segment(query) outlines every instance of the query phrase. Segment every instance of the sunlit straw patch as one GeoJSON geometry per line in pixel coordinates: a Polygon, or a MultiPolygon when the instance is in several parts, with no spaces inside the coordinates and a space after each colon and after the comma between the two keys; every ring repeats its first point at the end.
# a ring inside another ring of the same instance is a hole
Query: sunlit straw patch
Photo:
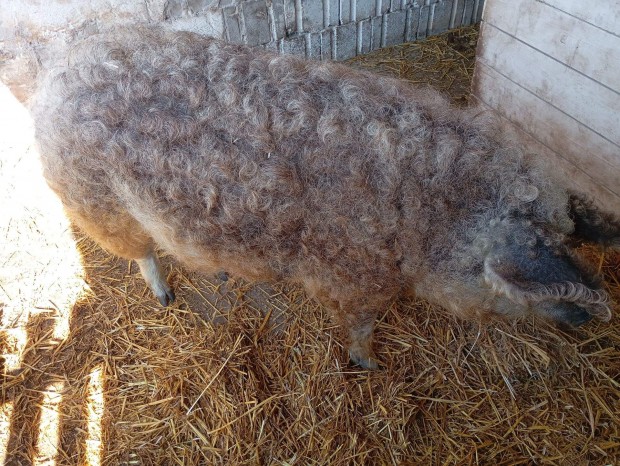
{"type": "Polygon", "coordinates": [[[11,418],[13,411],[13,403],[9,402],[5,402],[4,404],[0,406],[0,464],[4,465],[5,463],[7,449],[9,441],[10,431],[10,426],[11,418]]]}
{"type": "MultiPolygon", "coordinates": [[[[4,360],[5,379],[13,387],[21,381],[17,376],[24,368],[24,353],[42,355],[50,352],[69,337],[70,317],[75,302],[87,291],[80,258],[70,231],[70,226],[58,199],[45,183],[35,147],[32,120],[26,109],[18,103],[6,88],[0,85],[0,189],[0,204],[2,208],[0,220],[0,352],[4,360]],[[39,329],[35,322],[46,322],[44,330],[39,329]]],[[[52,384],[47,386],[45,374],[40,380],[43,386],[32,389],[44,392],[41,404],[41,427],[37,442],[35,464],[53,464],[57,449],[58,407],[61,399],[62,385],[52,384]]],[[[32,423],[35,419],[23,419],[24,413],[13,411],[12,420],[2,419],[8,433],[23,423],[32,423]]],[[[7,444],[3,444],[1,454],[6,455],[7,444]]]]}
{"type": "Polygon", "coordinates": [[[87,405],[88,419],[88,437],[86,441],[86,461],[89,466],[99,466],[101,462],[102,436],[102,420],[104,409],[104,400],[103,395],[104,391],[103,382],[103,370],[101,366],[97,366],[92,371],[89,376],[87,405]]]}
{"type": "Polygon", "coordinates": [[[10,315],[6,311],[3,315],[3,325],[2,325],[4,336],[2,357],[4,361],[4,369],[7,374],[11,374],[19,369],[21,365],[21,354],[22,354],[27,342],[27,335],[25,329],[19,326],[9,327],[4,321],[4,317],[10,315]]]}
{"type": "Polygon", "coordinates": [[[59,406],[62,400],[62,392],[64,385],[61,381],[47,387],[43,394],[41,405],[41,418],[39,428],[39,433],[37,443],[37,453],[34,462],[34,466],[55,466],[58,452],[59,434],[59,406]]]}
{"type": "Polygon", "coordinates": [[[3,305],[2,330],[23,327],[31,314],[45,313],[56,320],[53,338],[60,340],[66,338],[69,326],[68,321],[70,308],[84,290],[85,285],[79,256],[60,202],[45,183],[34,144],[32,121],[26,109],[20,106],[5,87],[0,87],[0,107],[4,109],[0,116],[0,172],[3,182],[0,186],[0,204],[3,208],[0,220],[0,301],[3,305]]]}

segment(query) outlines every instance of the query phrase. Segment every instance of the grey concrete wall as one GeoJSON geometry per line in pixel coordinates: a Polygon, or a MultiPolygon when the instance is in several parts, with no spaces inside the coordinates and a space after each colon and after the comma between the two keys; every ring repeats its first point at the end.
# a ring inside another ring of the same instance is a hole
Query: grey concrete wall
{"type": "Polygon", "coordinates": [[[232,42],[264,47],[271,50],[302,55],[312,58],[342,60],[383,47],[414,40],[480,21],[484,0],[49,0],[2,0],[0,11],[0,80],[9,86],[14,94],[23,102],[32,94],[38,72],[48,64],[54,56],[63,55],[68,44],[77,39],[99,31],[109,25],[121,23],[161,23],[173,29],[188,30],[225,39],[232,42]]]}
{"type": "MultiPolygon", "coordinates": [[[[230,5],[222,8],[224,37],[229,41],[261,46],[286,53],[298,53],[311,58],[342,60],[383,47],[414,40],[443,32],[451,28],[469,25],[479,21],[482,12],[483,0],[274,0],[229,1],[230,5]]],[[[176,0],[180,3],[187,4],[182,0],[176,0]]]]}

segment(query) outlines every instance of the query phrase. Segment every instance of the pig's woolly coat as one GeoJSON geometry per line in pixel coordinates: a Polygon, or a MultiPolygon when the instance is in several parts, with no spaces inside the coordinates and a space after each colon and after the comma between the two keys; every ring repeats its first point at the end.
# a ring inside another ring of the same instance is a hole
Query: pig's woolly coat
{"type": "Polygon", "coordinates": [[[278,56],[187,33],[167,32],[157,28],[133,28],[82,41],[65,64],[51,71],[35,113],[46,179],[61,198],[70,216],[88,233],[115,254],[136,259],[149,252],[153,241],[191,267],[208,271],[225,270],[254,280],[283,279],[299,282],[331,308],[345,325],[350,320],[371,321],[376,311],[403,291],[411,291],[461,313],[492,308],[507,313],[523,312],[526,307],[498,308],[492,293],[479,293],[486,254],[509,237],[515,212],[529,224],[555,226],[515,239],[522,244],[558,243],[574,228],[568,213],[568,193],[556,183],[549,180],[506,143],[482,112],[452,108],[438,93],[333,63],[307,62],[291,56],[278,56]]]}

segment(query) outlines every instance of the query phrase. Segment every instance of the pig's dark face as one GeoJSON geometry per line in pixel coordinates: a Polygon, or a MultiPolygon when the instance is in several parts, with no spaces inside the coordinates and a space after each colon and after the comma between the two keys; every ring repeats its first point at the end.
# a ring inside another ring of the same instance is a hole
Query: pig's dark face
{"type": "Polygon", "coordinates": [[[540,227],[535,228],[523,222],[514,222],[511,229],[503,229],[499,241],[495,243],[484,263],[484,280],[497,294],[502,295],[516,304],[527,306],[536,314],[566,325],[577,326],[589,321],[594,315],[604,319],[609,318],[608,296],[602,288],[599,280],[587,267],[580,263],[564,244],[552,239],[553,234],[540,227]]]}

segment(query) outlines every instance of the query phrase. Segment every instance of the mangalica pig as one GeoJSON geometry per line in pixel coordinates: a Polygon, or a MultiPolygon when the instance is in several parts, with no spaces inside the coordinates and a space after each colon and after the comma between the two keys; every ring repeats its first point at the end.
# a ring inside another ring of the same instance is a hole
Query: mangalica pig
{"type": "Polygon", "coordinates": [[[365,368],[378,367],[370,344],[376,315],[400,295],[413,293],[461,315],[492,313],[513,317],[531,313],[576,326],[594,317],[610,319],[610,302],[598,278],[570,252],[568,245],[576,238],[618,248],[620,244],[620,220],[599,210],[584,195],[570,192],[503,137],[490,117],[475,109],[455,109],[437,92],[333,63],[320,63],[244,47],[189,33],[166,31],[157,27],[118,28],[78,43],[63,64],[51,69],[41,87],[35,109],[36,132],[47,182],[61,199],[69,216],[83,231],[112,253],[137,262],[148,285],[164,307],[175,298],[154,252],[157,245],[191,268],[211,272],[223,270],[250,280],[284,280],[299,284],[332,311],[334,318],[347,330],[350,358],[365,368]]]}

